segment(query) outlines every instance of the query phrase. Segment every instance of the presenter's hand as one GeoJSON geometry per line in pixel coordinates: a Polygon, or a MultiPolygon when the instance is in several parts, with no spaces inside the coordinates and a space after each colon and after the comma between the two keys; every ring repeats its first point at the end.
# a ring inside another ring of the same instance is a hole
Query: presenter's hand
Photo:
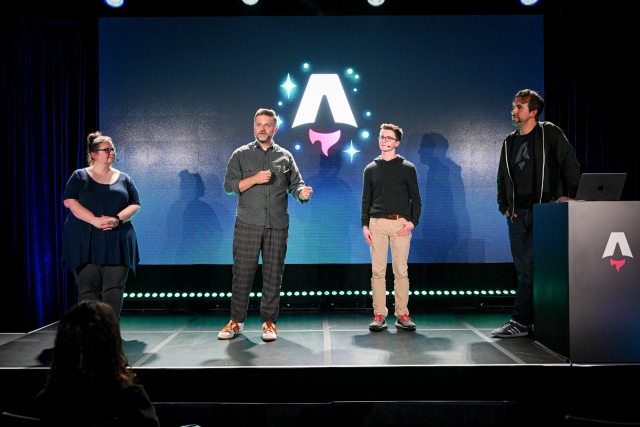
{"type": "Polygon", "coordinates": [[[557,198],[558,202],[563,202],[576,201],[574,200],[576,199],[563,196],[564,197],[557,198]]]}
{"type": "Polygon", "coordinates": [[[253,176],[254,180],[254,184],[264,184],[268,183],[271,179],[271,171],[267,170],[265,171],[260,171],[253,176]]]}
{"type": "Polygon", "coordinates": [[[117,221],[115,218],[103,215],[99,219],[98,228],[103,229],[101,230],[108,231],[113,230],[114,226],[114,220],[117,221]]]}
{"type": "Polygon", "coordinates": [[[413,223],[411,222],[406,222],[401,230],[397,232],[397,235],[400,236],[407,236],[411,230],[415,227],[413,223]]]}
{"type": "Polygon", "coordinates": [[[373,246],[372,236],[371,232],[367,226],[363,226],[363,234],[366,242],[371,246],[373,246]]]}
{"type": "Polygon", "coordinates": [[[313,192],[312,187],[308,186],[306,186],[300,191],[299,196],[299,198],[302,200],[309,200],[311,197],[313,192]]]}

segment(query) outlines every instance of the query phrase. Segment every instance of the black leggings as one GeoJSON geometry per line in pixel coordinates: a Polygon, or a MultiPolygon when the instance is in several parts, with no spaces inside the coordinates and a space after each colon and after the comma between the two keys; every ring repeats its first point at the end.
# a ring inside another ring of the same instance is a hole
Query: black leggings
{"type": "Polygon", "coordinates": [[[115,314],[119,319],[123,301],[123,296],[129,269],[128,266],[120,265],[109,265],[87,264],[78,270],[76,277],[76,282],[78,286],[78,301],[93,300],[101,301],[111,306],[115,314]]]}

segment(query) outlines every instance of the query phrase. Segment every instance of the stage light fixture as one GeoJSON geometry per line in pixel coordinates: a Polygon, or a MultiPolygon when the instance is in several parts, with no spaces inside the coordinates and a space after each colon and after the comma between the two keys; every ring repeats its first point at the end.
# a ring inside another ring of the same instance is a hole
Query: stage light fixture
{"type": "Polygon", "coordinates": [[[123,6],[124,4],[124,0],[104,0],[104,3],[108,6],[114,8],[118,8],[123,6]]]}
{"type": "Polygon", "coordinates": [[[368,3],[373,6],[375,7],[379,6],[383,4],[385,0],[368,0],[368,3]]]}
{"type": "Polygon", "coordinates": [[[259,0],[242,0],[244,4],[251,6],[255,5],[258,1],[259,0]]]}
{"type": "Polygon", "coordinates": [[[541,0],[520,0],[521,4],[525,6],[532,6],[537,4],[541,0]]]}
{"type": "MultiPolygon", "coordinates": [[[[216,298],[231,298],[232,293],[200,292],[186,292],[166,293],[162,292],[144,293],[124,293],[123,297],[128,299],[149,298],[216,298]]],[[[409,291],[409,295],[422,296],[430,295],[447,296],[458,296],[463,297],[467,295],[481,295],[485,296],[490,295],[495,296],[510,295],[515,296],[516,290],[503,290],[497,289],[495,290],[429,290],[417,290],[409,291]]],[[[335,290],[331,291],[281,291],[280,296],[285,297],[316,296],[318,297],[327,296],[345,297],[343,296],[372,296],[372,291],[348,290],[335,290]]],[[[262,292],[250,292],[250,298],[262,298],[262,292]]],[[[395,291],[390,291],[386,290],[386,296],[395,296],[395,291]]]]}

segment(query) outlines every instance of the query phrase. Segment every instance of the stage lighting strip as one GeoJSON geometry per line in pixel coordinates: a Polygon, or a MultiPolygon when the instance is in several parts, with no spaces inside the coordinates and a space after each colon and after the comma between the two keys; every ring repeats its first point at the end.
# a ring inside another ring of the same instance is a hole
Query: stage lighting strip
{"type": "MultiPolygon", "coordinates": [[[[227,293],[223,292],[181,292],[171,293],[160,292],[134,293],[124,293],[124,298],[230,298],[232,295],[231,291],[227,293]]],[[[447,290],[443,291],[426,291],[409,291],[409,295],[418,296],[456,296],[460,297],[469,296],[515,296],[515,290],[510,290],[452,291],[447,290]]],[[[296,291],[280,292],[281,297],[304,297],[308,296],[323,297],[327,296],[334,297],[371,296],[372,291],[342,291],[296,291]]],[[[250,292],[250,298],[258,298],[262,296],[262,292],[250,292]]],[[[394,295],[395,291],[387,291],[386,295],[394,295]]]]}

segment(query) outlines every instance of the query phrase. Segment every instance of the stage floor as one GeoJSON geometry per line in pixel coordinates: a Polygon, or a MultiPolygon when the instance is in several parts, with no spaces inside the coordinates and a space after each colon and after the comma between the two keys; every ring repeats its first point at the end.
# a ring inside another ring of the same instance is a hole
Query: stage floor
{"type": "MultiPolygon", "coordinates": [[[[418,328],[414,333],[395,327],[395,316],[388,316],[388,330],[373,333],[367,329],[372,317],[369,310],[325,312],[307,311],[282,311],[277,325],[278,339],[273,342],[263,342],[261,338],[261,325],[258,312],[250,312],[242,333],[230,340],[219,340],[216,335],[229,320],[228,312],[147,312],[122,311],[121,328],[125,353],[133,367],[158,368],[237,367],[365,366],[560,364],[569,362],[537,345],[534,338],[499,339],[491,337],[490,331],[509,319],[509,312],[456,311],[415,313],[410,314],[418,328]]],[[[13,340],[0,346],[0,367],[45,367],[49,364],[57,327],[56,323],[13,340]]]]}
{"type": "MultiPolygon", "coordinates": [[[[633,410],[632,395],[614,391],[640,374],[639,364],[575,364],[547,350],[532,337],[504,339],[490,337],[490,331],[509,319],[510,310],[456,309],[412,311],[417,330],[410,332],[396,328],[393,315],[388,318],[389,328],[381,333],[367,330],[373,314],[368,310],[283,310],[277,323],[278,339],[272,343],[261,341],[261,326],[257,311],[250,311],[243,333],[230,340],[217,340],[217,334],[229,320],[229,311],[122,311],[121,327],[125,353],[164,421],[163,426],[197,423],[202,426],[229,422],[238,425],[324,425],[347,420],[349,425],[412,425],[426,417],[434,421],[424,425],[561,426],[564,415],[596,417],[628,421],[640,419],[633,410]],[[393,417],[389,423],[381,423],[377,416],[393,417]]],[[[52,355],[57,323],[21,336],[5,335],[0,338],[0,384],[10,385],[1,388],[0,410],[28,413],[33,398],[42,387],[52,355]]]]}

